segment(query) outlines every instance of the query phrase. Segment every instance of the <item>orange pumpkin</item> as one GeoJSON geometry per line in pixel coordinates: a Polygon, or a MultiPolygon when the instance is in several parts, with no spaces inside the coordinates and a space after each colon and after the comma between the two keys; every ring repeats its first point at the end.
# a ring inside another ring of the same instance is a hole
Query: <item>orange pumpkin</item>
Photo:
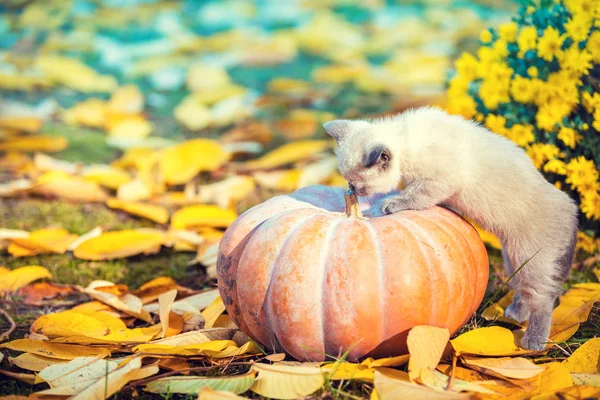
{"type": "Polygon", "coordinates": [[[406,336],[411,327],[425,324],[448,328],[452,334],[469,319],[482,301],[488,278],[488,262],[486,250],[475,229],[458,215],[444,208],[436,207],[423,211],[405,211],[391,215],[367,218],[361,215],[360,209],[378,210],[382,196],[357,201],[354,195],[344,197],[343,189],[320,186],[309,186],[289,195],[275,197],[245,212],[227,230],[220,244],[217,266],[220,293],[229,314],[239,327],[254,339],[272,350],[284,351],[300,360],[324,360],[327,355],[337,356],[349,350],[348,359],[355,360],[367,355],[377,357],[398,355],[406,352],[406,336]]]}

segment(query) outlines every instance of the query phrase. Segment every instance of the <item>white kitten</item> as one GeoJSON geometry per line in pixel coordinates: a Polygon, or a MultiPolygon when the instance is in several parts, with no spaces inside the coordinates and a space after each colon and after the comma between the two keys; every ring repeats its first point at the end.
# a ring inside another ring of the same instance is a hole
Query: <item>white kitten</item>
{"type": "Polygon", "coordinates": [[[377,193],[386,193],[396,189],[401,180],[406,186],[399,195],[383,202],[382,211],[387,214],[409,209],[424,209],[440,204],[452,209],[476,222],[499,237],[502,244],[506,270],[509,275],[530,258],[529,262],[514,276],[509,284],[517,292],[514,301],[506,311],[507,316],[521,322],[529,320],[528,328],[521,342],[522,347],[534,350],[543,349],[548,339],[553,307],[571,267],[577,235],[577,206],[567,195],[550,184],[533,165],[523,150],[510,141],[475,123],[433,108],[421,108],[372,122],[362,121],[338,120],[324,124],[325,130],[336,140],[340,171],[358,195],[367,196],[377,193]]]}

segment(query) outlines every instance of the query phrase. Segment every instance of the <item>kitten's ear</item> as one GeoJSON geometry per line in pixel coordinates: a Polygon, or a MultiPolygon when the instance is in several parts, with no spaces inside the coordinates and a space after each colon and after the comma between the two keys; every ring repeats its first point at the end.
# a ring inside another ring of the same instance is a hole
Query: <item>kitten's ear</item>
{"type": "Polygon", "coordinates": [[[335,139],[336,141],[342,138],[350,129],[350,124],[353,122],[349,120],[334,120],[323,124],[323,126],[328,135],[335,139]]]}

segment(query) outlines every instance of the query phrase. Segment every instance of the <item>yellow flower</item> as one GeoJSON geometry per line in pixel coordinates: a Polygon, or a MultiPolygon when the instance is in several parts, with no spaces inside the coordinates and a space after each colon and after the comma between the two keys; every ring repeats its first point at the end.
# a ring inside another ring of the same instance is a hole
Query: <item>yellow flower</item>
{"type": "Polygon", "coordinates": [[[480,85],[478,93],[485,107],[491,110],[495,110],[500,103],[504,103],[510,101],[508,90],[508,85],[500,84],[496,82],[486,80],[480,85]]]}
{"type": "Polygon", "coordinates": [[[568,105],[564,103],[560,103],[559,101],[551,101],[539,107],[536,116],[536,123],[539,128],[549,132],[554,130],[556,125],[562,122],[563,118],[567,116],[570,112],[570,109],[568,105]]]}
{"type": "Polygon", "coordinates": [[[508,84],[511,77],[513,73],[513,69],[509,67],[507,63],[501,62],[495,62],[490,65],[486,79],[493,82],[500,84],[508,84]]]}
{"type": "Polygon", "coordinates": [[[573,78],[578,79],[582,75],[588,75],[589,71],[592,67],[592,56],[586,49],[580,50],[578,46],[574,44],[570,48],[563,52],[559,53],[558,57],[562,68],[563,69],[570,72],[573,78]]]}
{"type": "Polygon", "coordinates": [[[600,94],[596,92],[592,94],[586,91],[583,91],[582,98],[582,103],[588,112],[593,113],[594,111],[595,110],[600,108],[600,94]]]}
{"type": "Polygon", "coordinates": [[[491,114],[490,114],[486,116],[485,121],[485,125],[493,132],[500,134],[504,134],[505,131],[506,119],[502,116],[491,114]]]}
{"type": "Polygon", "coordinates": [[[455,96],[449,97],[448,112],[452,114],[457,114],[462,116],[468,119],[472,118],[476,113],[476,104],[474,100],[470,96],[466,95],[455,96]]]}
{"type": "Polygon", "coordinates": [[[527,69],[527,71],[528,75],[533,78],[536,78],[538,75],[538,69],[534,66],[532,66],[527,69]]]}
{"type": "Polygon", "coordinates": [[[530,145],[526,149],[526,153],[531,159],[534,165],[539,170],[545,162],[561,155],[560,150],[555,146],[550,144],[542,143],[535,143],[530,145]]]}
{"type": "Polygon", "coordinates": [[[503,24],[498,27],[499,34],[500,38],[506,41],[507,42],[513,42],[516,40],[516,36],[518,29],[518,25],[514,22],[508,22],[510,23],[503,24]]]}
{"type": "Polygon", "coordinates": [[[596,108],[593,115],[594,119],[593,123],[592,124],[593,128],[597,131],[600,132],[600,108],[596,108]]]}
{"type": "Polygon", "coordinates": [[[532,80],[524,78],[520,76],[516,76],[511,82],[510,93],[514,100],[521,103],[528,103],[533,101],[536,94],[539,85],[537,80],[532,80]]]}
{"type": "Polygon", "coordinates": [[[588,37],[588,33],[591,27],[592,23],[592,18],[587,14],[580,13],[574,15],[565,25],[566,33],[577,43],[584,40],[588,37]]]}
{"type": "Polygon", "coordinates": [[[540,39],[537,46],[538,54],[539,57],[547,61],[551,61],[555,56],[560,54],[562,45],[565,37],[561,37],[558,31],[552,27],[547,27],[545,30],[543,35],[540,39]]]}
{"type": "Polygon", "coordinates": [[[528,50],[532,50],[536,48],[537,37],[538,39],[536,28],[531,26],[529,26],[521,29],[517,38],[517,42],[519,49],[519,56],[522,57],[528,50]]]}
{"type": "Polygon", "coordinates": [[[578,232],[577,235],[577,239],[578,239],[576,247],[580,249],[589,254],[593,254],[597,251],[597,247],[594,241],[594,238],[582,232],[578,232]]]}
{"type": "Polygon", "coordinates": [[[449,97],[466,95],[468,90],[469,84],[469,80],[461,75],[457,74],[449,81],[448,95],[449,97]]]}
{"type": "Polygon", "coordinates": [[[594,62],[596,63],[600,62],[600,31],[594,31],[589,37],[586,44],[586,48],[590,53],[594,62]]]}
{"type": "Polygon", "coordinates": [[[495,54],[496,54],[497,58],[505,58],[509,53],[507,46],[507,41],[503,39],[497,39],[492,46],[493,49],[495,54]]]}
{"type": "Polygon", "coordinates": [[[530,125],[515,124],[507,130],[507,137],[518,145],[524,147],[535,140],[535,137],[533,131],[533,127],[530,125]]]}
{"type": "Polygon", "coordinates": [[[456,64],[457,73],[469,81],[475,80],[476,76],[478,62],[476,58],[471,54],[466,52],[461,54],[461,56],[457,59],[456,64]]]}
{"type": "Polygon", "coordinates": [[[597,11],[598,5],[596,0],[565,0],[565,4],[570,12],[575,15],[581,14],[588,15],[594,15],[597,11]]]}
{"type": "Polygon", "coordinates": [[[581,137],[573,128],[562,127],[559,131],[558,135],[558,139],[559,139],[567,146],[574,149],[581,138],[581,137]]]}
{"type": "Polygon", "coordinates": [[[557,182],[553,182],[555,183],[553,184],[557,189],[562,190],[562,183],[559,181],[555,181],[557,182]]]}
{"type": "Polygon", "coordinates": [[[580,207],[581,211],[585,214],[586,218],[591,219],[600,220],[600,192],[597,188],[596,190],[591,190],[583,194],[581,198],[580,207]]]}
{"type": "Polygon", "coordinates": [[[556,174],[561,175],[566,175],[566,165],[564,161],[557,159],[552,159],[546,163],[543,168],[544,171],[547,172],[556,174]]]}
{"type": "Polygon", "coordinates": [[[526,12],[530,14],[533,14],[531,13],[535,12],[536,8],[533,6],[529,6],[526,8],[526,12]]]}
{"type": "Polygon", "coordinates": [[[571,159],[567,165],[567,176],[566,183],[570,184],[572,188],[585,191],[597,183],[599,176],[599,172],[593,161],[587,159],[583,156],[579,156],[579,157],[571,159]]]}
{"type": "Polygon", "coordinates": [[[487,44],[491,42],[493,37],[492,36],[491,32],[489,30],[485,30],[481,32],[480,37],[480,41],[485,44],[487,44]]]}

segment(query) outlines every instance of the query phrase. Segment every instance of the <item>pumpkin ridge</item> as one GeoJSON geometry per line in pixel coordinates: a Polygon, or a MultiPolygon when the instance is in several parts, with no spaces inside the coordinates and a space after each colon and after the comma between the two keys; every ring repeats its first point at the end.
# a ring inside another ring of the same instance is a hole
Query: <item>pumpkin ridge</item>
{"type": "MultiPolygon", "coordinates": [[[[381,311],[381,321],[385,321],[385,315],[386,306],[388,301],[385,289],[385,285],[383,259],[382,249],[378,237],[377,232],[373,224],[368,220],[367,220],[365,224],[368,228],[372,235],[373,245],[377,259],[376,268],[376,273],[379,279],[379,293],[383,294],[381,298],[380,296],[379,308],[381,311]]],[[[386,336],[386,324],[382,323],[379,337],[379,342],[382,342],[386,336]]]]}
{"type": "Polygon", "coordinates": [[[328,270],[329,270],[327,262],[329,258],[328,252],[330,247],[331,240],[335,232],[343,220],[341,219],[334,219],[331,230],[329,232],[324,243],[324,250],[321,257],[320,262],[322,264],[321,290],[321,308],[320,317],[321,319],[320,324],[322,332],[322,337],[323,339],[325,356],[327,356],[329,351],[327,348],[328,339],[324,321],[325,321],[325,303],[326,305],[325,297],[327,296],[326,285],[328,270]]]}
{"type": "MultiPolygon", "coordinates": [[[[454,291],[452,287],[452,282],[458,282],[464,287],[464,280],[459,279],[455,273],[457,268],[448,268],[454,263],[457,267],[456,263],[461,261],[461,269],[469,270],[468,266],[460,256],[452,262],[448,262],[447,257],[441,257],[436,265],[438,266],[438,273],[443,275],[446,286],[447,293],[451,293],[454,291]]],[[[447,238],[442,238],[437,236],[433,237],[429,235],[434,241],[442,245],[441,241],[448,239],[450,242],[454,236],[450,234],[446,228],[445,224],[440,224],[439,221],[436,221],[435,217],[425,216],[421,214],[416,214],[411,217],[419,221],[418,228],[425,232],[429,232],[429,230],[423,228],[423,224],[427,224],[432,225],[445,235],[447,238]]],[[[457,320],[454,314],[458,312],[460,307],[456,307],[456,303],[454,307],[450,307],[444,324],[447,326],[449,321],[457,320]]],[[[445,256],[450,256],[453,250],[456,246],[454,245],[444,251],[440,250],[439,251],[444,253],[445,256]]],[[[456,236],[463,237],[460,234],[456,236]]]]}
{"type": "MultiPolygon", "coordinates": [[[[437,223],[438,227],[447,232],[447,228],[453,231],[454,235],[450,234],[453,237],[460,237],[466,244],[469,250],[469,257],[470,261],[467,266],[467,271],[473,271],[475,276],[473,282],[476,284],[479,280],[479,271],[476,267],[477,263],[475,256],[475,251],[470,240],[458,229],[455,226],[452,220],[456,217],[461,217],[457,214],[444,212],[431,219],[432,222],[437,223]],[[446,223],[445,224],[439,223],[438,219],[446,223]],[[474,268],[468,266],[476,266],[474,268]]],[[[476,287],[471,287],[472,298],[470,304],[470,309],[474,313],[476,310],[475,304],[477,301],[476,287]]],[[[469,224],[472,230],[476,229],[470,224],[469,224]]]]}
{"type": "MultiPolygon", "coordinates": [[[[429,273],[429,276],[435,276],[433,266],[434,261],[424,246],[434,248],[431,244],[424,242],[421,237],[425,237],[431,239],[432,237],[428,231],[420,227],[419,224],[412,219],[416,213],[411,213],[403,218],[395,218],[396,221],[401,223],[419,246],[419,250],[424,259],[426,260],[429,273]],[[419,231],[419,235],[415,235],[415,231],[419,231]]],[[[430,296],[431,300],[436,302],[429,307],[433,312],[429,314],[428,325],[433,325],[435,320],[439,320],[441,316],[438,314],[440,309],[439,306],[440,296],[430,296]]],[[[439,289],[437,292],[434,288],[434,282],[429,278],[429,293],[439,293],[439,289]]],[[[445,279],[446,290],[443,301],[447,301],[448,294],[450,289],[447,280],[445,279]]],[[[443,323],[446,324],[448,319],[448,314],[446,314],[446,318],[443,323]]],[[[446,277],[444,273],[444,278],[446,277]]]]}
{"type": "MultiPolygon", "coordinates": [[[[277,255],[270,266],[268,285],[263,300],[263,304],[270,295],[270,289],[272,282],[273,275],[277,266],[276,261],[279,257],[281,250],[284,246],[285,242],[291,237],[294,231],[314,217],[316,216],[311,214],[299,220],[295,226],[285,233],[285,238],[280,241],[280,246],[274,251],[277,255]]],[[[252,237],[250,237],[246,246],[240,255],[238,263],[240,264],[244,264],[246,252],[253,251],[254,243],[260,239],[254,239],[264,230],[268,228],[263,227],[270,222],[273,223],[270,218],[268,218],[262,222],[252,231],[252,237]]],[[[269,326],[268,329],[264,328],[261,329],[262,333],[267,332],[273,332],[273,327],[271,319],[271,310],[268,310],[265,314],[266,321],[269,326]]],[[[244,313],[240,313],[240,316],[244,324],[251,331],[252,335],[257,336],[250,328],[251,324],[248,323],[249,316],[244,313]]],[[[281,218],[281,214],[286,213],[290,215],[304,209],[292,209],[276,214],[281,218]]],[[[273,335],[277,341],[277,343],[271,343],[272,348],[275,349],[281,348],[280,344],[275,335],[273,335]]],[[[240,271],[238,267],[236,279],[240,279],[239,275],[240,271]]],[[[238,292],[238,299],[240,297],[238,292]]]]}

